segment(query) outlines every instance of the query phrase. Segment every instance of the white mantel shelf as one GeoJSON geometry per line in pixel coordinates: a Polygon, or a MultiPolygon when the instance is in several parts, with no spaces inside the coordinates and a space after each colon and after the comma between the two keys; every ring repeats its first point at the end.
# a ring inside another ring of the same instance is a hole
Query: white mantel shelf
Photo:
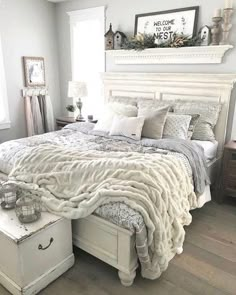
{"type": "Polygon", "coordinates": [[[200,46],[192,47],[170,48],[160,48],[146,49],[141,51],[129,50],[107,50],[106,53],[114,58],[114,62],[118,65],[122,65],[155,64],[218,64],[222,63],[224,55],[228,50],[234,47],[231,45],[218,45],[216,46],[200,46]]]}

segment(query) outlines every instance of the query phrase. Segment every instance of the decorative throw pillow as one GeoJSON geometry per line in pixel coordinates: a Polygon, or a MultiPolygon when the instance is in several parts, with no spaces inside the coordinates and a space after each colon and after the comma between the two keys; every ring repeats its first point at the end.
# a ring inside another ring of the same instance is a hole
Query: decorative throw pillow
{"type": "Polygon", "coordinates": [[[188,139],[191,139],[193,135],[193,133],[197,124],[199,120],[200,116],[199,114],[195,114],[191,115],[192,119],[191,119],[188,131],[188,139]]]}
{"type": "Polygon", "coordinates": [[[173,138],[188,139],[188,131],[192,117],[188,115],[178,115],[169,113],[166,120],[163,133],[163,138],[173,138]]]}
{"type": "Polygon", "coordinates": [[[215,126],[217,123],[221,109],[221,104],[217,103],[205,102],[198,101],[200,102],[178,102],[174,107],[174,112],[178,114],[200,114],[200,117],[196,126],[193,133],[192,139],[206,141],[214,141],[215,139],[214,131],[213,131],[215,126]]]}
{"type": "Polygon", "coordinates": [[[144,124],[144,117],[129,117],[119,116],[115,116],[113,120],[109,135],[115,136],[122,136],[130,138],[134,140],[140,140],[141,138],[142,129],[144,124]]]}
{"type": "Polygon", "coordinates": [[[95,131],[109,132],[112,124],[113,119],[115,115],[119,115],[129,117],[137,117],[137,114],[138,110],[136,106],[122,104],[120,103],[108,103],[105,107],[101,118],[99,118],[98,123],[95,125],[94,130],[95,131]]]}
{"type": "Polygon", "coordinates": [[[142,108],[138,109],[138,116],[141,116],[145,118],[144,124],[142,132],[142,137],[145,137],[155,139],[161,139],[162,137],[164,127],[166,120],[167,115],[169,108],[170,107],[167,107],[159,109],[146,108],[142,108]]]}

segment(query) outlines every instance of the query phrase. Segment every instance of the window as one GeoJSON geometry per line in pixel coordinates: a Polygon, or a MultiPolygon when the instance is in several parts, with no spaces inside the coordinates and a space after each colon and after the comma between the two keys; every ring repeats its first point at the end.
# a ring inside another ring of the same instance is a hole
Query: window
{"type": "Polygon", "coordinates": [[[1,38],[0,41],[0,129],[3,129],[10,128],[9,114],[8,109],[8,104],[7,95],[6,82],[4,69],[3,56],[2,51],[1,38]]]}
{"type": "Polygon", "coordinates": [[[97,116],[101,111],[103,103],[102,86],[101,73],[105,71],[104,35],[105,25],[104,27],[105,17],[105,7],[95,7],[97,8],[86,9],[77,11],[69,12],[71,29],[71,43],[72,51],[71,49],[72,59],[72,80],[85,81],[88,89],[88,97],[82,98],[84,103],[83,110],[83,115],[86,116],[91,114],[97,116]]]}

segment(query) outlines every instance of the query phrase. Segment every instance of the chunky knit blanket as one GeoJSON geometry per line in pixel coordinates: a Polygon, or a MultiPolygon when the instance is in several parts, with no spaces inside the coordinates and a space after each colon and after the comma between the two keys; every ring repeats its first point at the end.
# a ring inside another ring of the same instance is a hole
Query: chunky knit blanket
{"type": "Polygon", "coordinates": [[[144,154],[133,152],[110,152],[90,151],[80,152],[75,148],[62,147],[53,145],[44,145],[32,149],[30,154],[25,155],[18,160],[9,176],[10,180],[16,182],[21,188],[41,197],[46,208],[53,213],[72,219],[83,218],[94,212],[99,206],[112,202],[123,202],[141,213],[144,219],[147,231],[147,238],[137,246],[138,254],[142,267],[142,276],[152,279],[158,278],[167,267],[168,263],[183,245],[185,234],[183,226],[190,224],[192,219],[189,210],[197,207],[197,201],[190,178],[182,161],[172,155],[150,154],[144,154]]]}

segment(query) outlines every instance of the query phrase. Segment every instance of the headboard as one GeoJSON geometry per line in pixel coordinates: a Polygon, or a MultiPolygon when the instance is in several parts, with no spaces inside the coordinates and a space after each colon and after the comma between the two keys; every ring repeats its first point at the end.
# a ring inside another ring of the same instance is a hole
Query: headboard
{"type": "Polygon", "coordinates": [[[133,73],[129,72],[125,73],[113,72],[107,72],[102,75],[104,85],[105,101],[108,101],[110,97],[114,96],[151,98],[158,100],[173,99],[171,100],[179,99],[189,101],[189,100],[219,102],[223,104],[219,119],[215,129],[215,133],[216,139],[219,143],[218,156],[222,154],[223,149],[226,139],[227,126],[231,94],[236,77],[236,74],[205,74],[183,73],[133,73]]]}

